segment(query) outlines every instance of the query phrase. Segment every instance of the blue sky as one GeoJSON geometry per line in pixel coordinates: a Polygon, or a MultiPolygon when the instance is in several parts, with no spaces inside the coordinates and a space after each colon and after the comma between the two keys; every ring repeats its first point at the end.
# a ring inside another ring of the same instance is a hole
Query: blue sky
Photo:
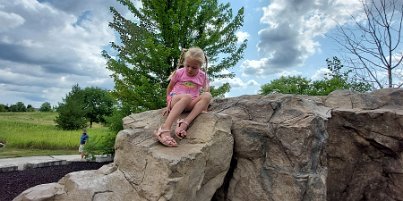
{"type": "MultiPolygon", "coordinates": [[[[105,61],[100,52],[112,41],[116,41],[115,35],[107,24],[113,19],[109,11],[109,6],[114,6],[122,13],[127,13],[126,9],[113,0],[71,0],[67,1],[55,0],[0,0],[0,103],[10,105],[20,101],[38,108],[43,102],[49,102],[53,105],[57,105],[71,89],[74,84],[78,83],[80,87],[95,86],[107,89],[113,89],[113,82],[109,76],[111,73],[105,69],[105,61]]],[[[230,2],[235,12],[241,7],[245,7],[245,26],[237,33],[240,39],[248,38],[248,46],[243,59],[234,67],[229,70],[236,73],[236,78],[228,80],[215,80],[212,85],[219,85],[223,82],[229,82],[233,88],[227,97],[258,93],[260,86],[284,75],[299,75],[312,79],[318,79],[323,75],[326,59],[338,55],[338,49],[336,43],[326,36],[333,33],[336,23],[342,24],[347,23],[351,16],[359,11],[359,0],[337,0],[333,1],[323,0],[270,0],[238,0],[230,2]]],[[[220,2],[229,2],[224,0],[220,2]]]]}

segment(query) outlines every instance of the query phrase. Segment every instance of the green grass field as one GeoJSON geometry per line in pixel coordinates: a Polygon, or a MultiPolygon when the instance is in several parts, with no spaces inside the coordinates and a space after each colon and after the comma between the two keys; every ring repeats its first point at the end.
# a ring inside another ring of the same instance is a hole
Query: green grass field
{"type": "MultiPolygon", "coordinates": [[[[59,113],[53,112],[4,112],[0,114],[0,142],[5,143],[7,147],[0,149],[0,158],[23,156],[41,155],[72,154],[78,154],[78,148],[81,130],[71,131],[67,131],[57,128],[54,120],[59,113]]],[[[111,134],[107,127],[104,127],[96,123],[92,128],[88,128],[87,131],[91,139],[99,139],[111,134]]]]}

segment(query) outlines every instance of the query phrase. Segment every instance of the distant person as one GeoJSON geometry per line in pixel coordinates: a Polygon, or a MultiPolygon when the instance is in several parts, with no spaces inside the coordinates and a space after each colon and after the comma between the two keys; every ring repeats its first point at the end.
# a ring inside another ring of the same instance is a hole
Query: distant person
{"type": "Polygon", "coordinates": [[[89,137],[87,134],[87,132],[85,128],[83,130],[82,136],[81,134],[80,141],[79,152],[81,156],[81,159],[84,159],[85,155],[84,151],[84,147],[89,137]]]}
{"type": "Polygon", "coordinates": [[[207,112],[208,106],[212,97],[210,93],[208,78],[206,72],[200,68],[205,64],[207,70],[207,57],[202,49],[194,47],[187,50],[183,50],[179,60],[179,65],[181,65],[183,60],[183,67],[176,70],[170,77],[170,82],[167,88],[167,111],[168,115],[165,121],[154,134],[158,141],[164,145],[169,147],[173,147],[177,146],[177,142],[172,138],[170,129],[174,121],[177,120],[177,126],[175,130],[176,136],[180,139],[187,137],[187,129],[189,125],[200,113],[207,112]],[[186,118],[179,120],[178,118],[183,111],[190,112],[186,118]],[[183,53],[185,57],[181,57],[183,53]]]}

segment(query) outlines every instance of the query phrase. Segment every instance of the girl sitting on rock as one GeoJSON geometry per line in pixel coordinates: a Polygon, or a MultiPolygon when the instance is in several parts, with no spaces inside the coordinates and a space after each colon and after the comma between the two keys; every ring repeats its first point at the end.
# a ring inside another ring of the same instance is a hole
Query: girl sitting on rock
{"type": "Polygon", "coordinates": [[[168,115],[165,121],[154,133],[155,137],[165,146],[173,147],[177,146],[177,142],[172,138],[170,129],[174,121],[177,120],[177,126],[175,130],[175,135],[180,139],[187,137],[187,129],[189,125],[198,115],[204,111],[206,112],[209,104],[212,97],[209,91],[209,84],[207,74],[200,68],[205,64],[207,70],[207,58],[203,50],[197,47],[194,47],[187,50],[182,51],[179,63],[181,64],[183,59],[183,67],[180,68],[174,71],[170,77],[170,82],[167,88],[167,113],[168,115]],[[186,118],[178,120],[178,118],[183,111],[189,112],[186,118]]]}

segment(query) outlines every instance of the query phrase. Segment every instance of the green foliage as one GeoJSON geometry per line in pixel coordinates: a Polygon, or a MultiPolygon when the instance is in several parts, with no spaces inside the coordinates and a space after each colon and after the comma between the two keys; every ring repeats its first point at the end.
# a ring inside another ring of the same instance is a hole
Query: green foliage
{"type": "Polygon", "coordinates": [[[366,92],[370,90],[371,86],[368,84],[362,82],[358,82],[353,79],[349,80],[349,74],[352,70],[342,71],[343,67],[340,61],[337,57],[333,57],[333,60],[327,59],[327,67],[331,73],[325,74],[329,77],[326,77],[322,80],[314,81],[304,78],[300,76],[291,76],[285,77],[283,76],[278,79],[273,80],[269,83],[262,85],[260,93],[265,95],[272,93],[296,94],[313,95],[327,95],[335,90],[341,90],[346,89],[361,92],[366,92]]]}
{"type": "Polygon", "coordinates": [[[8,107],[6,105],[2,104],[0,104],[0,112],[7,112],[8,111],[8,107]]]}
{"type": "Polygon", "coordinates": [[[35,107],[34,109],[33,106],[29,104],[28,103],[26,110],[28,112],[34,112],[35,111],[35,107]]]}
{"type": "Polygon", "coordinates": [[[68,94],[64,100],[64,103],[60,103],[56,111],[60,114],[55,120],[59,127],[63,129],[70,130],[75,130],[86,127],[88,120],[90,123],[90,127],[92,127],[93,122],[102,123],[106,122],[105,117],[111,115],[113,111],[114,100],[108,91],[99,88],[89,87],[82,89],[77,85],[74,85],[71,92],[68,94]]]}
{"type": "Polygon", "coordinates": [[[115,109],[110,117],[107,117],[107,125],[111,131],[116,133],[123,129],[123,124],[122,119],[127,116],[131,114],[130,110],[130,106],[124,105],[123,105],[120,107],[115,109]]]}
{"type": "MultiPolygon", "coordinates": [[[[208,74],[211,80],[218,78],[234,77],[234,73],[221,73],[235,65],[242,57],[243,52],[246,47],[246,40],[238,46],[235,33],[243,24],[244,9],[242,7],[234,17],[229,3],[223,5],[216,0],[204,0],[198,1],[176,0],[165,1],[157,0],[141,0],[142,8],[136,8],[131,0],[117,0],[131,11],[134,17],[133,21],[126,19],[112,7],[113,21],[109,25],[120,35],[121,43],[111,42],[112,48],[116,51],[117,57],[109,55],[105,50],[103,56],[108,60],[107,68],[113,72],[112,77],[115,83],[115,89],[113,93],[123,104],[130,105],[131,112],[137,112],[164,107],[165,103],[166,88],[168,84],[168,76],[176,68],[181,49],[196,46],[201,48],[205,51],[209,58],[208,74]]],[[[225,85],[214,90],[214,95],[219,96],[229,91],[229,86],[225,85]]]]}
{"type": "Polygon", "coordinates": [[[226,83],[220,87],[217,88],[213,86],[211,86],[210,91],[213,97],[222,98],[224,98],[224,94],[229,91],[230,91],[231,85],[230,87],[229,83],[226,83]]]}
{"type": "Polygon", "coordinates": [[[281,76],[281,77],[261,86],[260,94],[265,94],[275,93],[292,94],[305,94],[309,93],[309,86],[310,80],[307,80],[307,79],[300,76],[292,76],[284,77],[286,76],[281,76]]]}
{"type": "MultiPolygon", "coordinates": [[[[54,120],[58,113],[55,112],[5,112],[0,114],[0,127],[2,130],[0,133],[0,142],[6,143],[6,148],[17,149],[23,149],[30,150],[34,149],[53,150],[75,150],[75,153],[78,154],[78,148],[81,134],[81,130],[62,130],[55,127],[54,120]]],[[[92,138],[96,138],[110,135],[111,132],[107,128],[95,123],[94,128],[88,129],[88,132],[92,138]]],[[[109,147],[113,147],[113,145],[109,147]]]]}
{"type": "Polygon", "coordinates": [[[92,127],[93,122],[102,123],[106,123],[106,119],[105,121],[106,116],[110,116],[112,114],[115,101],[111,94],[107,91],[96,87],[88,87],[83,90],[82,89],[83,97],[83,109],[85,112],[85,116],[90,122],[90,127],[92,127]]]}
{"type": "Polygon", "coordinates": [[[85,117],[86,113],[84,109],[84,100],[83,95],[81,88],[77,85],[72,86],[72,91],[63,99],[64,103],[60,103],[57,109],[58,115],[55,120],[57,127],[61,128],[65,130],[75,130],[87,127],[87,120],[85,117]]]}
{"type": "Polygon", "coordinates": [[[26,108],[25,104],[21,102],[16,102],[18,103],[9,106],[9,111],[12,112],[26,112],[27,109],[26,108]]]}
{"type": "Polygon", "coordinates": [[[52,108],[50,103],[48,102],[46,102],[42,104],[39,110],[41,112],[48,112],[52,111],[52,108]]]}
{"type": "Polygon", "coordinates": [[[114,152],[114,146],[116,135],[116,134],[110,132],[99,135],[90,136],[87,142],[84,147],[84,151],[92,158],[94,158],[96,154],[97,155],[108,154],[113,154],[114,152]]]}

